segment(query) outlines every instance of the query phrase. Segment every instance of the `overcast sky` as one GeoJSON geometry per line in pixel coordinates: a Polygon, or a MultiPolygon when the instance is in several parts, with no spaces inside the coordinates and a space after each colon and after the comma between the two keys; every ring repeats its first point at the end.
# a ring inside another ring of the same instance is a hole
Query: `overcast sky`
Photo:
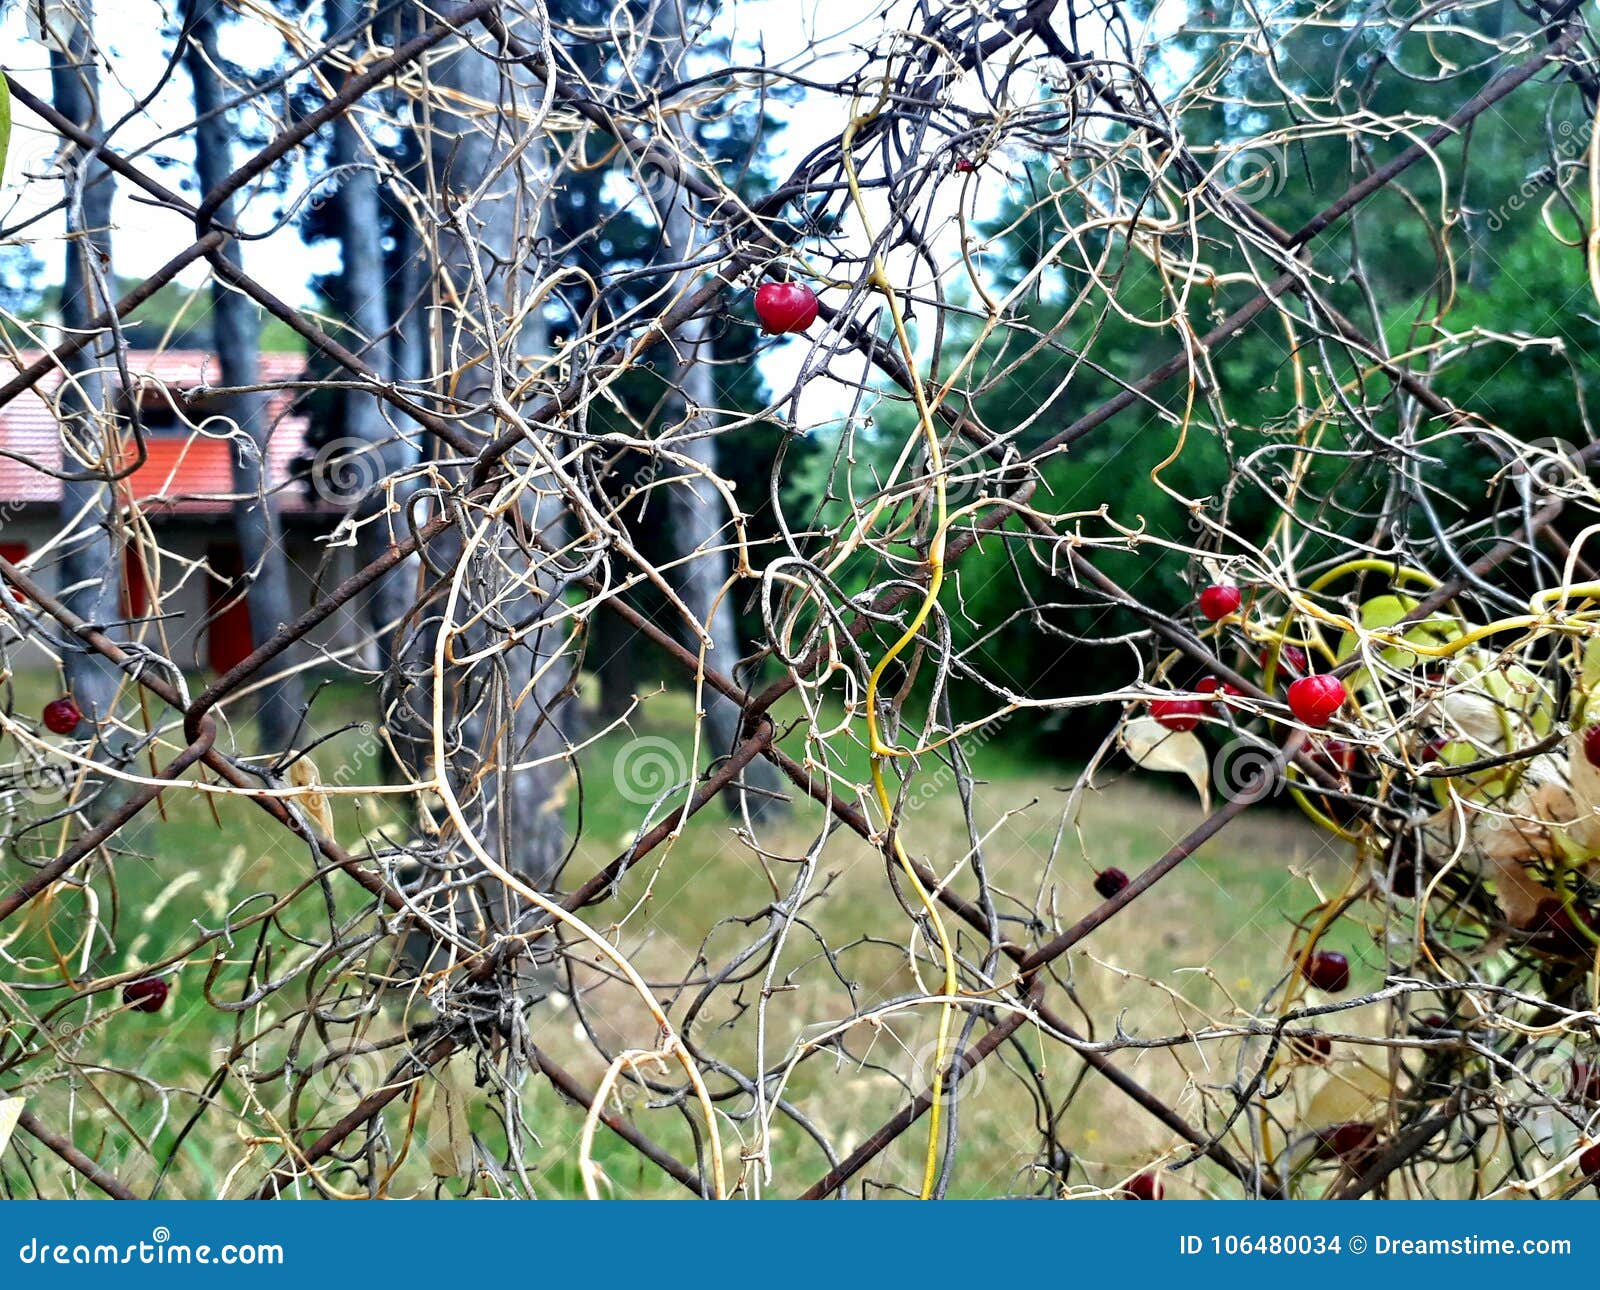
{"type": "MultiPolygon", "coordinates": [[[[105,120],[120,123],[114,136],[124,156],[155,146],[144,164],[158,174],[157,157],[181,164],[161,177],[172,186],[184,179],[193,150],[186,139],[156,142],[192,119],[188,80],[181,71],[171,76],[142,113],[133,109],[157,87],[165,71],[174,6],[154,0],[99,0],[95,29],[111,58],[111,69],[103,87],[105,120]]],[[[725,9],[725,27],[752,60],[760,41],[772,62],[819,76],[828,72],[804,52],[811,46],[833,55],[825,61],[840,68],[859,61],[856,46],[869,43],[884,27],[883,8],[869,11],[849,0],[820,0],[802,9],[790,0],[762,0],[725,9]],[[783,23],[770,22],[776,12],[786,15],[783,23]]],[[[118,272],[134,277],[157,267],[193,237],[186,221],[140,201],[127,184],[119,184],[114,212],[118,272]]],[[[44,209],[60,197],[48,167],[58,140],[18,104],[0,216],[8,227],[30,211],[44,209]]],[[[244,250],[251,272],[270,266],[274,280],[293,303],[309,302],[309,278],[336,266],[337,254],[331,243],[308,248],[291,224],[244,250]]],[[[43,46],[29,37],[21,3],[11,0],[0,26],[0,64],[36,94],[49,98],[48,60],[43,46]]],[[[794,111],[775,142],[779,172],[841,126],[837,112],[794,111]]],[[[286,48],[261,21],[240,21],[224,27],[225,53],[246,66],[265,66],[286,48]]],[[[50,215],[28,232],[38,243],[52,280],[58,276],[60,218],[50,215]]],[[[311,177],[294,167],[290,187],[302,189],[311,177]]],[[[267,210],[245,225],[257,232],[267,227],[267,210]]],[[[195,267],[186,280],[203,280],[204,267],[195,267]]]]}
{"type": "MultiPolygon", "coordinates": [[[[166,77],[175,5],[163,0],[98,0],[97,32],[112,61],[104,86],[104,118],[114,124],[116,147],[173,186],[188,187],[193,150],[187,136],[163,141],[193,118],[188,79],[181,71],[166,77]]],[[[915,10],[906,0],[866,7],[858,0],[751,0],[723,7],[721,27],[734,41],[736,62],[764,62],[819,80],[835,79],[860,66],[863,49],[915,10]]],[[[145,202],[129,184],[119,182],[114,210],[114,254],[118,274],[135,278],[151,271],[193,240],[189,221],[145,202]]],[[[9,227],[31,211],[46,209],[60,194],[49,165],[58,140],[19,104],[0,206],[0,221],[9,227]]],[[[310,279],[337,266],[337,250],[330,241],[308,247],[290,221],[267,238],[245,244],[246,267],[295,305],[311,303],[310,279]]],[[[785,174],[806,152],[844,127],[849,104],[817,93],[782,112],[785,125],[773,142],[776,172],[785,174]]],[[[238,0],[256,16],[224,26],[224,53],[246,67],[270,66],[286,53],[288,44],[270,25],[280,21],[270,0],[238,0]]],[[[29,36],[20,6],[13,0],[0,24],[0,63],[32,90],[49,98],[48,61],[43,47],[29,36]]],[[[1007,158],[1001,157],[974,184],[944,183],[934,201],[942,249],[953,258],[955,204],[964,190],[975,215],[992,210],[1007,186],[1007,158]]],[[[797,376],[808,346],[794,340],[777,346],[762,366],[779,393],[797,376]]],[[[51,213],[29,229],[50,281],[59,280],[61,221],[51,213]]],[[[266,231],[280,207],[280,198],[252,202],[240,223],[252,232],[266,231]]],[[[292,157],[278,175],[292,195],[303,194],[315,178],[292,157]]],[[[810,400],[816,416],[843,405],[842,392],[817,390],[810,400]]],[[[191,285],[204,280],[205,267],[197,264],[181,280],[191,285]]],[[[321,36],[320,16],[310,38],[321,36]]]]}

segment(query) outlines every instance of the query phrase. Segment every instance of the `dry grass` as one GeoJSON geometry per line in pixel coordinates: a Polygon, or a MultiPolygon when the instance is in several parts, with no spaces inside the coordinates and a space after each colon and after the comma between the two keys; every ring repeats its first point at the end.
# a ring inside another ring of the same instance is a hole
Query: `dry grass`
{"type": "MultiPolygon", "coordinates": [[[[78,1142],[138,1190],[150,1190],[183,1122],[200,1112],[161,1184],[165,1195],[234,1195],[277,1157],[271,1140],[282,1120],[281,1085],[258,1083],[289,1050],[279,1019],[299,1008],[303,982],[238,1014],[208,1004],[246,997],[264,946],[281,976],[328,917],[321,892],[310,884],[273,924],[184,962],[165,1013],[150,1018],[118,1008],[106,992],[86,1003],[60,972],[84,926],[84,896],[64,891],[9,944],[8,988],[24,990],[36,1015],[57,1007],[54,1052],[18,1065],[3,1086],[23,1086],[49,1123],[72,1123],[78,1142]],[[111,1054],[150,1082],[133,1089],[98,1067],[111,1054]]],[[[1319,835],[1283,812],[1260,810],[1241,820],[1062,961],[1084,1033],[1170,1034],[1256,1006],[1286,969],[1291,920],[1316,900],[1311,883],[1341,884],[1345,869],[1319,835]]],[[[310,877],[310,858],[245,802],[219,801],[217,820],[193,794],[177,794],[126,832],[119,855],[94,869],[100,932],[76,984],[147,962],[223,918],[222,894],[249,889],[283,894],[310,877]]],[[[738,838],[731,819],[713,807],[627,876],[616,899],[589,912],[643,971],[680,1025],[692,1012],[707,971],[722,968],[763,929],[774,899],[789,897],[806,868],[792,859],[759,859],[738,838]]],[[[1082,800],[1076,829],[1059,830],[1070,772],[1043,773],[997,746],[985,767],[984,859],[996,888],[1031,906],[1041,884],[1060,924],[1093,907],[1092,873],[1109,864],[1137,873],[1200,820],[1199,804],[1165,783],[1120,778],[1082,800]]],[[[828,837],[807,877],[802,912],[774,972],[764,1052],[769,1070],[839,1019],[872,1004],[938,990],[925,945],[920,985],[908,966],[909,918],[892,890],[882,858],[851,834],[828,837]]],[[[786,1087],[789,1100],[846,1152],[927,1081],[935,1039],[935,1013],[927,1006],[851,1027],[838,1050],[812,1053],[786,1087]]],[[[1062,1113],[1057,1136],[1077,1157],[1068,1184],[1108,1186],[1176,1145],[1176,1138],[1062,1048],[1025,1029],[1019,1039],[1062,1113]]],[[[950,1194],[989,1196],[1049,1186],[1031,1167],[1038,1147],[1037,1110],[1019,1054],[1009,1050],[967,1080],[958,1107],[961,1145],[950,1194]]],[[[316,1124],[328,1123],[383,1078],[391,1044],[434,1014],[425,998],[397,989],[379,1014],[302,1037],[299,1062],[366,1044],[380,1050],[354,1066],[355,1086],[328,1078],[316,1124]]],[[[519,1078],[525,1118],[541,1140],[532,1185],[546,1195],[578,1192],[577,1147],[582,1116],[535,1074],[519,1078]]],[[[1197,1086],[1227,1083],[1236,1044],[1127,1053],[1118,1062],[1156,1092],[1198,1118],[1197,1086]]],[[[588,825],[567,874],[576,882],[624,848],[641,811],[615,797],[606,773],[622,735],[593,749],[586,786],[588,825]]],[[[703,1055],[754,1070],[763,961],[736,994],[723,989],[688,1031],[703,1055]]],[[[652,1026],[628,989],[594,969],[577,976],[584,1015],[609,1052],[654,1045],[652,1026]]],[[[419,1137],[392,1181],[392,1195],[462,1188],[433,1180],[424,1141],[441,1136],[445,1111],[431,1084],[386,1117],[390,1144],[398,1151],[414,1111],[419,1137]]],[[[602,1072],[570,1000],[558,994],[532,1008],[532,1040],[592,1085],[602,1072]]],[[[907,845],[943,871],[962,863],[967,849],[958,804],[937,794],[906,819],[907,845]]],[[[825,1157],[802,1131],[780,1116],[773,1127],[771,1195],[795,1194],[824,1172],[825,1157]]],[[[679,1187],[602,1130],[596,1156],[618,1195],[682,1195],[679,1187]]],[[[478,1088],[473,1057],[458,1056],[447,1078],[473,1104],[472,1127],[490,1158],[503,1138],[497,1100],[478,1088]]],[[[685,1159],[694,1149],[682,1115],[627,1089],[622,1100],[640,1127],[685,1159]]],[[[873,1189],[915,1184],[927,1131],[919,1124],[867,1172],[873,1189]]],[[[804,856],[824,824],[820,806],[804,801],[772,834],[779,855],[804,856]]],[[[382,801],[341,800],[340,837],[396,827],[382,801]]],[[[746,1098],[725,1101],[730,1170],[759,1140],[746,1098]]],[[[354,732],[321,753],[324,779],[365,755],[354,732]]],[[[1190,1194],[1214,1180],[1208,1166],[1171,1181],[1170,1194],[1190,1194]]],[[[35,1175],[45,1195],[65,1192],[66,1175],[50,1160],[35,1175]]],[[[637,733],[672,731],[676,709],[657,705],[637,733]]],[[[341,918],[362,909],[350,884],[336,885],[341,918]]],[[[980,959],[986,947],[963,934],[962,954],[980,959]]],[[[387,955],[345,971],[385,970],[387,955]]],[[[355,712],[353,694],[329,709],[355,712]]]]}

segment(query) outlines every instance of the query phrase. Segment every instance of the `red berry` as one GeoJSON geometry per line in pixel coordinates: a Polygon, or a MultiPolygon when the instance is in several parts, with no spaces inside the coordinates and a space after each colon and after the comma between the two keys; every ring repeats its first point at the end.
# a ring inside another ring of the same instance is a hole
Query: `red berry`
{"type": "Polygon", "coordinates": [[[1347,1122],[1327,1127],[1319,1131],[1318,1137],[1326,1152],[1346,1160],[1359,1156],[1371,1148],[1377,1137],[1375,1126],[1361,1122],[1347,1122]]]}
{"type": "Polygon", "coordinates": [[[1338,993],[1349,985],[1350,971],[1348,959],[1340,951],[1318,950],[1303,961],[1301,967],[1302,976],[1314,987],[1327,993],[1338,993]]]}
{"type": "Polygon", "coordinates": [[[977,169],[977,165],[970,159],[966,157],[958,157],[954,163],[954,169],[956,173],[974,173],[977,169]]]}
{"type": "Polygon", "coordinates": [[[1585,1149],[1578,1157],[1579,1169],[1586,1178],[1600,1172],[1600,1143],[1596,1143],[1585,1149]]]}
{"type": "Polygon", "coordinates": [[[1581,1059],[1574,1058],[1570,1064],[1569,1095],[1588,1101],[1600,1101],[1600,1069],[1581,1059]]]}
{"type": "Polygon", "coordinates": [[[1309,751],[1314,760],[1324,762],[1340,772],[1348,774],[1354,770],[1358,758],[1357,749],[1352,745],[1344,741],[1332,738],[1322,738],[1313,742],[1309,751]]]}
{"type": "Polygon", "coordinates": [[[1199,608],[1204,617],[1212,621],[1218,621],[1236,612],[1242,603],[1242,591],[1234,584],[1215,584],[1202,589],[1199,598],[1199,608]]]}
{"type": "Polygon", "coordinates": [[[1538,903],[1528,930],[1536,934],[1570,935],[1577,930],[1562,901],[1556,897],[1547,897],[1538,903]]]}
{"type": "Polygon", "coordinates": [[[1600,723],[1589,727],[1584,733],[1583,742],[1583,747],[1585,758],[1591,766],[1600,767],[1600,723]]]}
{"type": "Polygon", "coordinates": [[[1229,683],[1211,675],[1201,679],[1195,687],[1197,693],[1209,696],[1209,700],[1213,703],[1223,700],[1228,696],[1239,697],[1243,695],[1243,691],[1229,683]]]}
{"type": "Polygon", "coordinates": [[[1104,899],[1110,899],[1128,886],[1130,880],[1127,874],[1119,868],[1110,867],[1096,874],[1093,883],[1095,891],[1104,899]]]}
{"type": "Polygon", "coordinates": [[[1126,1183],[1119,1197],[1125,1200],[1161,1200],[1165,1190],[1158,1174],[1153,1170],[1140,1173],[1126,1183]]]}
{"type": "Polygon", "coordinates": [[[1293,715],[1304,724],[1315,727],[1325,726],[1344,704],[1347,698],[1346,688],[1338,678],[1325,674],[1300,677],[1291,684],[1287,693],[1288,704],[1293,715]]]}
{"type": "Polygon", "coordinates": [[[1305,1036],[1291,1036],[1289,1042],[1291,1050],[1311,1061],[1321,1063],[1328,1061],[1331,1057],[1333,1048],[1332,1040],[1327,1036],[1319,1033],[1305,1036]]]}
{"type": "Polygon", "coordinates": [[[1150,702],[1150,712],[1157,722],[1166,728],[1175,731],[1191,731],[1198,725],[1200,716],[1205,715],[1207,704],[1197,699],[1160,699],[1150,702]]]}
{"type": "Polygon", "coordinates": [[[1540,902],[1527,929],[1534,934],[1548,936],[1562,947],[1587,954],[1593,951],[1594,946],[1559,897],[1548,897],[1540,902]]]}
{"type": "Polygon", "coordinates": [[[83,719],[83,715],[72,696],[65,695],[48,703],[43,709],[42,718],[45,727],[53,733],[60,735],[68,735],[75,731],[83,719]]]}
{"type": "MultiPolygon", "coordinates": [[[[1309,671],[1309,659],[1304,649],[1295,645],[1284,645],[1278,650],[1277,669],[1279,673],[1287,672],[1292,675],[1303,675],[1309,671]]],[[[1263,651],[1259,659],[1260,664],[1264,669],[1271,657],[1272,652],[1270,647],[1263,651]]]]}
{"type": "Polygon", "coordinates": [[[804,332],[818,317],[818,301],[813,291],[803,284],[786,282],[768,282],[761,285],[755,295],[755,311],[764,331],[771,334],[804,332]]]}
{"type": "Polygon", "coordinates": [[[145,978],[128,983],[122,990],[122,1001],[133,1010],[148,1013],[157,1012],[162,1008],[169,994],[170,986],[165,980],[158,978],[145,978]]]}

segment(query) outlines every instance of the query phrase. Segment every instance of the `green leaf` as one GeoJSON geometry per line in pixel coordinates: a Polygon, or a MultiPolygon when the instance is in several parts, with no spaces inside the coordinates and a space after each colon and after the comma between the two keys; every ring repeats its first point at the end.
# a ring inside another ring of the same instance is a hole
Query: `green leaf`
{"type": "Polygon", "coordinates": [[[1588,693],[1600,693],[1600,637],[1592,637],[1586,643],[1582,653],[1581,670],[1581,679],[1584,690],[1588,693]]]}
{"type": "MultiPolygon", "coordinates": [[[[1404,595],[1386,594],[1368,599],[1359,606],[1357,617],[1363,633],[1382,631],[1399,623],[1416,609],[1419,601],[1404,595]]],[[[1461,621],[1447,615],[1436,613],[1402,632],[1401,639],[1414,644],[1435,647],[1444,646],[1464,633],[1461,621]]],[[[1404,670],[1418,666],[1418,657],[1411,651],[1394,644],[1378,651],[1378,656],[1393,668],[1404,670]]],[[[1350,631],[1343,634],[1336,649],[1336,656],[1341,662],[1357,651],[1360,633],[1350,631]]],[[[1352,686],[1359,687],[1371,680],[1364,667],[1351,678],[1352,686]]]]}
{"type": "Polygon", "coordinates": [[[6,163],[12,129],[12,109],[9,85],[4,76],[0,74],[0,183],[3,183],[6,163]]]}
{"type": "Polygon", "coordinates": [[[10,1097],[0,1100],[0,1153],[4,1152],[25,1105],[25,1100],[21,1097],[10,1097]]]}

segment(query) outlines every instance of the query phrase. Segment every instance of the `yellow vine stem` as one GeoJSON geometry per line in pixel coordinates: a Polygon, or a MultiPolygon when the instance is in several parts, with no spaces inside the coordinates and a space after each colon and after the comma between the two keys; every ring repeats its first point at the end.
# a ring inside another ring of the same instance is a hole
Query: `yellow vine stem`
{"type": "Polygon", "coordinates": [[[1585,255],[1591,290],[1600,301],[1600,105],[1597,106],[1588,147],[1588,170],[1589,222],[1585,240],[1585,255]]]}
{"type": "MultiPolygon", "coordinates": [[[[884,297],[908,374],[921,430],[926,443],[935,498],[935,523],[927,555],[928,581],[922,602],[903,633],[871,671],[864,696],[872,783],[893,852],[935,931],[943,961],[944,979],[931,1084],[930,1127],[920,1199],[930,1199],[935,1188],[941,1151],[943,1072],[949,1046],[954,1001],[959,987],[952,941],[933,898],[919,879],[893,821],[894,808],[883,769],[888,759],[905,754],[882,739],[878,724],[877,694],[883,673],[916,638],[936,605],[943,580],[945,543],[948,520],[942,451],[930,404],[925,391],[899,303],[880,256],[874,253],[868,283],[884,297]]],[[[870,110],[853,118],[843,133],[841,151],[852,199],[869,245],[874,241],[853,160],[853,140],[858,130],[878,116],[887,97],[887,77],[878,101],[870,110]]]]}
{"type": "Polygon", "coordinates": [[[1361,558],[1345,562],[1327,571],[1309,584],[1305,590],[1312,593],[1320,591],[1349,574],[1368,571],[1388,574],[1393,582],[1414,582],[1431,589],[1440,586],[1439,580],[1425,571],[1391,561],[1377,558],[1361,558]]]}

